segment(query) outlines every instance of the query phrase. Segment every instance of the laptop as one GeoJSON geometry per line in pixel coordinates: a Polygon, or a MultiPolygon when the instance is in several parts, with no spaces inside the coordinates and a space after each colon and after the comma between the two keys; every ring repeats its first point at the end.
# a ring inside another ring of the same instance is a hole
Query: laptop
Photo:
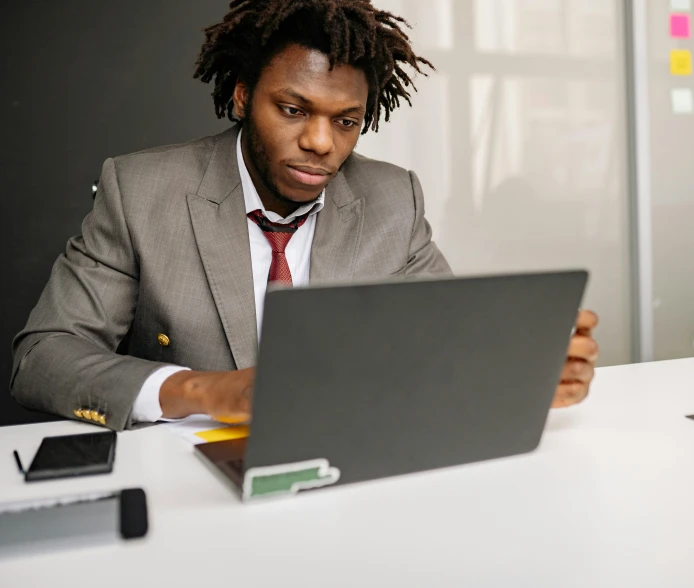
{"type": "Polygon", "coordinates": [[[588,277],[585,271],[557,272],[282,289],[267,293],[254,392],[253,415],[250,438],[196,445],[196,451],[214,470],[240,490],[245,501],[340,484],[347,484],[527,453],[538,447],[588,277]]]}

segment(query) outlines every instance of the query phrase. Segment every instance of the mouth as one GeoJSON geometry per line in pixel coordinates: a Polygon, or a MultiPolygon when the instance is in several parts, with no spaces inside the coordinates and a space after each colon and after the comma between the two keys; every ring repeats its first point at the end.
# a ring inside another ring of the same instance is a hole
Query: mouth
{"type": "Polygon", "coordinates": [[[328,180],[332,174],[328,171],[324,169],[307,166],[297,166],[287,165],[290,174],[298,183],[310,186],[320,185],[328,180]]]}

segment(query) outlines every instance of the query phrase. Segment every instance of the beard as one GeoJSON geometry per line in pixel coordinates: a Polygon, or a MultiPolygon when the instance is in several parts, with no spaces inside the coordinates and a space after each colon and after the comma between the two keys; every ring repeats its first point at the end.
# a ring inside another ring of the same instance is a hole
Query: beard
{"type": "Polygon", "coordinates": [[[320,196],[320,193],[312,201],[296,201],[281,192],[270,171],[270,158],[253,121],[252,112],[250,109],[243,121],[243,130],[248,136],[248,155],[263,185],[274,199],[286,205],[297,206],[301,206],[310,205],[317,201],[320,196]]]}

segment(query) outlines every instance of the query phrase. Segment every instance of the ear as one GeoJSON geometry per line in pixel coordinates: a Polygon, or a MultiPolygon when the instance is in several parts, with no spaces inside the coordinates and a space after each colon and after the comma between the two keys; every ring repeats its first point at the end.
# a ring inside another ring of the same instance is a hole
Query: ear
{"type": "Polygon", "coordinates": [[[248,86],[243,81],[238,81],[236,84],[233,95],[233,99],[234,109],[238,118],[242,120],[245,118],[248,107],[248,102],[250,94],[248,86]]]}

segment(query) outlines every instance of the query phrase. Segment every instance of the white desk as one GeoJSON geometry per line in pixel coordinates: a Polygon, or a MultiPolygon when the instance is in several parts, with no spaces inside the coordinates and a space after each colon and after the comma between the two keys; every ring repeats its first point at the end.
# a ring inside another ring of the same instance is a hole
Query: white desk
{"type": "Polygon", "coordinates": [[[694,422],[683,417],[694,412],[694,360],[600,369],[590,398],[579,407],[552,412],[540,449],[529,455],[374,482],[323,490],[289,499],[246,506],[193,455],[191,446],[159,427],[119,435],[114,475],[25,485],[10,454],[15,447],[27,461],[45,435],[87,430],[88,425],[67,422],[0,428],[0,501],[95,490],[137,486],[146,488],[150,509],[150,535],[144,540],[107,547],[93,547],[26,558],[0,559],[1,588],[52,586],[78,587],[185,586],[418,587],[680,588],[694,586],[694,422]]]}

